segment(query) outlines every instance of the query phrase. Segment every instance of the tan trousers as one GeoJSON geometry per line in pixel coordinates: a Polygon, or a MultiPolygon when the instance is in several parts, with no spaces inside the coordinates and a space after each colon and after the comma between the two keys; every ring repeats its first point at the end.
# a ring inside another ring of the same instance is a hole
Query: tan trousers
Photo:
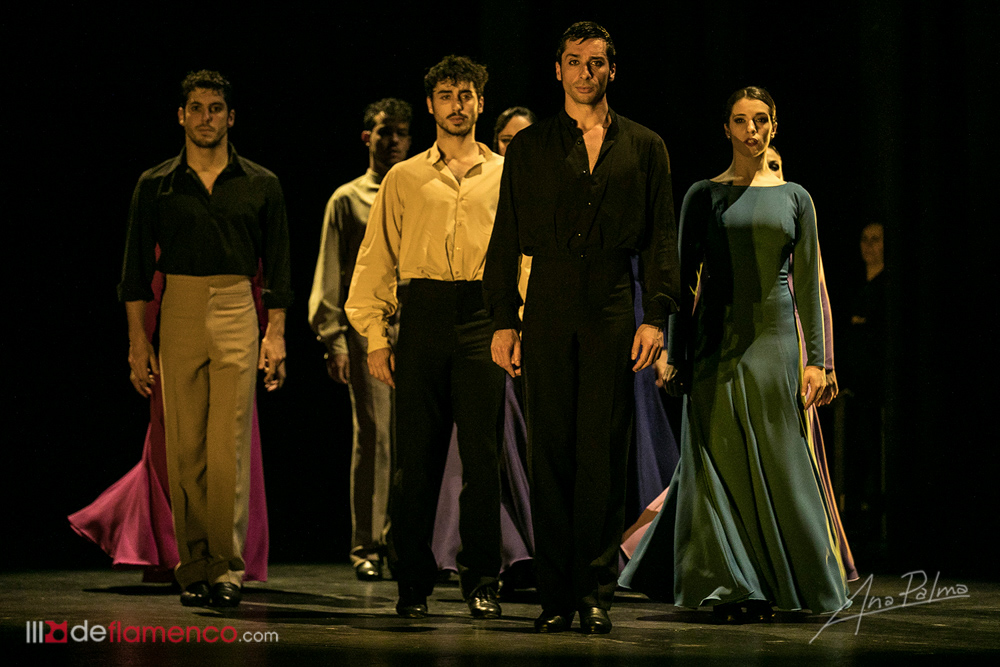
{"type": "Polygon", "coordinates": [[[203,276],[167,275],[160,315],[160,356],[163,390],[166,448],[172,508],[179,560],[175,575],[182,589],[197,581],[241,583],[245,567],[242,554],[248,523],[251,423],[258,353],[258,323],[248,277],[225,275],[203,276]]]}
{"type": "MultiPolygon", "coordinates": [[[[354,422],[354,432],[350,484],[350,498],[352,514],[352,548],[350,556],[353,566],[371,557],[380,557],[384,550],[389,524],[387,514],[392,460],[393,423],[393,390],[372,376],[367,369],[367,340],[352,327],[348,327],[347,336],[351,372],[349,386],[354,422]]],[[[389,327],[389,337],[394,346],[398,327],[394,324],[389,327]]]]}

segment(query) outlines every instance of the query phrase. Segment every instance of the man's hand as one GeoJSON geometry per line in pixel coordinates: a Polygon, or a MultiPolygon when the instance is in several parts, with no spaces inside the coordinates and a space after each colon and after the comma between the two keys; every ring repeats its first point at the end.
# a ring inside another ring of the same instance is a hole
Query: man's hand
{"type": "Polygon", "coordinates": [[[663,346],[663,336],[661,328],[646,324],[641,324],[636,332],[631,353],[631,359],[636,362],[632,370],[638,372],[651,365],[658,358],[663,346]]]}
{"type": "Polygon", "coordinates": [[[328,354],[325,356],[328,375],[335,381],[342,384],[347,384],[350,379],[350,363],[348,354],[328,354]]]}
{"type": "Polygon", "coordinates": [[[284,309],[268,309],[268,325],[261,345],[258,365],[258,369],[264,371],[264,384],[267,391],[274,391],[282,386],[286,378],[286,370],[285,365],[286,353],[284,336],[285,314],[284,309]]]}
{"type": "Polygon", "coordinates": [[[491,344],[491,352],[492,360],[512,377],[521,376],[521,342],[516,329],[502,329],[494,332],[491,344]]]}
{"type": "Polygon", "coordinates": [[[826,385],[822,395],[818,403],[818,405],[822,406],[830,404],[835,399],[839,393],[839,387],[835,371],[828,371],[826,374],[826,385]]]}
{"type": "Polygon", "coordinates": [[[395,358],[391,348],[386,347],[378,349],[369,353],[368,358],[369,373],[378,380],[386,384],[390,387],[395,388],[393,376],[395,369],[395,358]]]}
{"type": "Polygon", "coordinates": [[[817,405],[824,392],[826,384],[826,375],[824,369],[814,366],[806,366],[803,375],[803,383],[801,391],[804,410],[817,405]]]}
{"type": "Polygon", "coordinates": [[[130,380],[138,393],[147,398],[152,395],[152,387],[155,383],[159,370],[157,356],[152,344],[143,334],[140,340],[133,340],[130,344],[128,359],[131,370],[130,375],[130,380]]]}
{"type": "Polygon", "coordinates": [[[667,353],[664,349],[657,357],[654,363],[654,367],[656,371],[656,378],[655,383],[657,387],[663,388],[674,379],[677,374],[677,369],[667,361],[667,353]]]}

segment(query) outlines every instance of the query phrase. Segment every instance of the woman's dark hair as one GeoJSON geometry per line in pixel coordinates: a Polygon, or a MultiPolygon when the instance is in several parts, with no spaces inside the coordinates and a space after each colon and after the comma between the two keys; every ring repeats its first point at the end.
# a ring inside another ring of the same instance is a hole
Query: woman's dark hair
{"type": "Polygon", "coordinates": [[[531,110],[525,107],[515,106],[507,109],[498,116],[494,129],[493,146],[494,151],[499,151],[499,135],[514,116],[524,116],[532,125],[537,121],[537,117],[531,110]]]}
{"type": "Polygon", "coordinates": [[[771,123],[776,126],[776,105],[771,95],[766,89],[755,86],[748,86],[735,91],[726,102],[725,109],[724,123],[728,126],[734,104],[742,99],[749,98],[764,102],[769,108],[769,114],[771,123]]]}

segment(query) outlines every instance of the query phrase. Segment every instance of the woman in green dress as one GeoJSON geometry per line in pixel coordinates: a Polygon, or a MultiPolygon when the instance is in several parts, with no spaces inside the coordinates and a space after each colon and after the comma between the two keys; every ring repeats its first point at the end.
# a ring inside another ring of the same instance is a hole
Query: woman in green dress
{"type": "Polygon", "coordinates": [[[725,133],[732,146],[733,160],[726,172],[691,186],[682,204],[680,228],[681,270],[688,300],[670,322],[666,379],[685,392],[681,440],[681,458],[662,511],[648,530],[619,583],[685,607],[712,606],[722,621],[771,618],[771,605],[788,610],[836,611],[848,603],[845,573],[835,529],[812,448],[805,411],[819,401],[825,388],[825,354],[815,213],[810,195],[800,185],[785,182],[767,166],[766,152],[776,126],[774,101],[766,90],[750,86],[733,93],[726,105],[725,133]],[[801,319],[805,359],[801,352],[795,317],[796,309],[801,319]],[[702,284],[696,309],[693,300],[698,280],[702,284]],[[788,286],[789,274],[794,277],[794,298],[788,286]]]}

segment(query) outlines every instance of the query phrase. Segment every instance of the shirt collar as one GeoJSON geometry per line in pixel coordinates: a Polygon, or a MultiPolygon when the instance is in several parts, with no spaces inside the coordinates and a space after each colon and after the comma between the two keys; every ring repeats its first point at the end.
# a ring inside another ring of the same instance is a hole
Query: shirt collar
{"type": "MultiPolygon", "coordinates": [[[[576,120],[571,117],[564,109],[559,109],[558,116],[565,127],[574,133],[582,135],[582,131],[578,127],[576,120]]],[[[619,126],[617,113],[609,108],[609,115],[611,122],[606,133],[606,139],[612,139],[617,135],[619,126]]]]}
{"type": "MultiPolygon", "coordinates": [[[[233,168],[245,174],[245,172],[238,155],[232,143],[227,143],[228,161],[227,167],[223,171],[233,168]]],[[[171,161],[170,168],[171,172],[175,171],[182,167],[187,168],[186,155],[186,147],[183,146],[178,156],[171,161]]]]}
{"type": "MultiPolygon", "coordinates": [[[[477,164],[481,162],[490,162],[503,159],[499,155],[494,153],[491,149],[481,142],[476,142],[482,160],[477,162],[477,164]]],[[[426,158],[429,164],[436,165],[439,161],[443,162],[443,158],[440,150],[435,140],[435,142],[426,154],[426,158]]]]}
{"type": "Polygon", "coordinates": [[[365,175],[370,182],[377,186],[380,185],[384,177],[376,172],[373,168],[368,168],[365,175]]]}

